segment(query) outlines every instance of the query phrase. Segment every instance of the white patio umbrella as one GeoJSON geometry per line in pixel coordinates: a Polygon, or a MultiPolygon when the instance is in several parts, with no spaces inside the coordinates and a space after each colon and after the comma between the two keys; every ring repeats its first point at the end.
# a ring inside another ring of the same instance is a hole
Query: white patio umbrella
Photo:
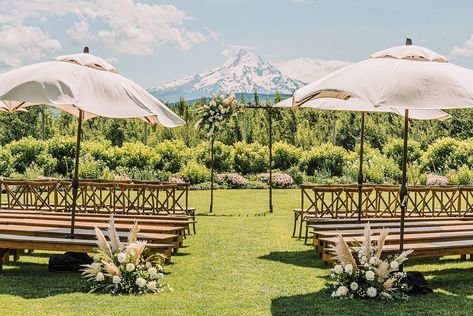
{"type": "Polygon", "coordinates": [[[78,174],[82,121],[97,116],[113,118],[139,118],[151,123],[159,123],[166,127],[176,127],[186,123],[167,107],[134,82],[118,74],[116,68],[100,58],[89,54],[86,46],[84,53],[78,54],[59,56],[50,61],[35,64],[19,68],[0,75],[0,100],[16,102],[24,107],[36,104],[46,104],[60,109],[78,117],[78,128],[74,175],[72,184],[73,192],[71,230],[71,237],[74,238],[75,215],[78,189],[79,183],[78,174]]]}
{"type": "Polygon", "coordinates": [[[346,100],[352,98],[360,99],[376,107],[392,108],[405,113],[404,128],[404,142],[402,168],[402,176],[400,196],[401,200],[400,249],[403,250],[404,240],[404,221],[407,198],[406,171],[407,155],[408,124],[409,110],[426,109],[442,109],[465,108],[473,107],[473,71],[450,63],[445,57],[426,48],[412,45],[412,40],[406,39],[406,45],[390,48],[376,53],[366,60],[338,70],[294,92],[292,101],[294,106],[299,106],[311,100],[321,98],[333,98],[346,100]]]}
{"type": "MultiPolygon", "coordinates": [[[[357,208],[358,214],[358,221],[361,222],[362,204],[362,188],[364,180],[363,173],[363,154],[364,142],[365,120],[365,113],[374,112],[379,112],[392,113],[403,116],[405,113],[394,108],[384,107],[376,107],[360,99],[354,98],[349,98],[345,100],[344,98],[316,98],[301,104],[300,107],[307,108],[311,108],[321,110],[348,111],[361,112],[360,141],[359,170],[357,182],[358,182],[358,204],[357,208]]],[[[423,109],[419,110],[411,110],[410,117],[411,119],[420,120],[447,120],[450,116],[449,114],[441,110],[430,110],[423,109]]],[[[274,107],[288,108],[293,106],[293,98],[288,98],[274,105],[274,107]]]]}
{"type": "Polygon", "coordinates": [[[26,110],[23,106],[22,108],[22,103],[17,102],[5,101],[0,101],[0,112],[7,112],[11,113],[16,112],[27,112],[27,108],[26,110]]]}

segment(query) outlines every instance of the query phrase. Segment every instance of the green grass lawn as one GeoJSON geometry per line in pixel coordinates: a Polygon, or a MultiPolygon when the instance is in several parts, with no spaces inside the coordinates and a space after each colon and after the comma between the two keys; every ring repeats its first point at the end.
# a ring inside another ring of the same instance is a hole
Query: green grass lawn
{"type": "MultiPolygon", "coordinates": [[[[81,287],[79,274],[48,273],[47,268],[48,253],[38,253],[25,256],[16,264],[6,266],[4,272],[0,274],[0,315],[214,315],[445,315],[473,315],[473,262],[461,261],[456,258],[448,258],[410,262],[407,269],[424,272],[435,292],[428,295],[414,297],[408,302],[385,303],[333,300],[324,288],[330,271],[317,257],[311,247],[303,245],[302,241],[290,237],[292,232],[292,209],[299,204],[299,190],[276,190],[274,194],[274,214],[267,214],[267,190],[229,190],[216,192],[215,215],[198,217],[197,234],[191,236],[185,241],[186,245],[166,268],[168,274],[165,280],[175,290],[161,295],[129,296],[118,296],[86,294],[81,287]]],[[[209,192],[191,191],[190,204],[198,208],[198,213],[204,213],[208,208],[209,192]]]]}

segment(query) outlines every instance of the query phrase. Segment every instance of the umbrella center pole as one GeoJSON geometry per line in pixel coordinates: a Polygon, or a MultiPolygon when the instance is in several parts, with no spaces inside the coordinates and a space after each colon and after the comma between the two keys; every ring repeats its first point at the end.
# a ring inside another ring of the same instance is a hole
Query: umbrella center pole
{"type": "Polygon", "coordinates": [[[359,159],[360,157],[359,163],[358,184],[358,203],[357,207],[358,215],[358,222],[361,222],[362,204],[363,204],[362,197],[363,177],[363,161],[364,141],[365,119],[365,112],[361,112],[360,138],[360,152],[359,159]]]}
{"type": "MultiPolygon", "coordinates": [[[[404,118],[404,134],[403,145],[402,168],[402,176],[400,192],[400,206],[401,210],[400,229],[400,252],[403,252],[404,248],[404,228],[405,216],[407,205],[408,194],[407,185],[407,162],[408,142],[409,112],[406,108],[404,118]]],[[[401,264],[400,271],[403,271],[403,268],[401,264]]]]}
{"type": "Polygon", "coordinates": [[[77,205],[77,201],[79,184],[79,166],[80,146],[82,134],[83,111],[79,110],[78,126],[76,146],[74,174],[72,182],[72,195],[71,228],[70,235],[66,237],[74,239],[75,227],[75,218],[77,205]]]}

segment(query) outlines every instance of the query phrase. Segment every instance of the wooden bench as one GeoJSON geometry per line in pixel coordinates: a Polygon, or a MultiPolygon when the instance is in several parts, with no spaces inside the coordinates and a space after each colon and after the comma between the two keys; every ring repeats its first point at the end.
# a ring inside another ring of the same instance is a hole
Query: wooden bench
{"type": "MultiPolygon", "coordinates": [[[[114,216],[115,223],[123,223],[132,224],[137,221],[139,225],[146,224],[151,224],[159,226],[174,226],[187,228],[192,221],[186,218],[174,218],[160,219],[141,217],[128,217],[114,216]]],[[[58,220],[71,221],[71,215],[62,213],[54,213],[34,214],[22,213],[20,214],[11,212],[5,213],[0,211],[0,218],[3,219],[11,218],[12,219],[29,219],[34,220],[39,219],[58,220]]],[[[90,216],[87,214],[76,215],[76,219],[82,222],[87,222],[108,223],[110,217],[90,216]]]]}
{"type": "MultiPolygon", "coordinates": [[[[33,225],[49,227],[64,228],[70,228],[70,219],[62,220],[34,219],[0,218],[0,224],[9,225],[33,225]]],[[[144,225],[143,225],[140,225],[140,232],[161,233],[169,233],[181,235],[184,229],[183,227],[173,226],[144,225]]],[[[79,220],[74,223],[76,228],[92,229],[97,226],[98,228],[105,229],[108,227],[108,223],[104,222],[84,222],[79,220]]],[[[127,231],[130,229],[130,225],[119,223],[115,225],[118,230],[127,231]]]]}
{"type": "MultiPolygon", "coordinates": [[[[404,249],[411,249],[415,251],[408,258],[424,258],[439,257],[451,255],[460,255],[466,258],[466,255],[470,255],[471,260],[473,257],[473,239],[469,239],[465,240],[443,241],[416,243],[408,243],[404,244],[404,249]]],[[[399,245],[386,245],[383,249],[383,256],[391,255],[399,253],[399,245]]],[[[334,263],[333,254],[325,253],[322,259],[328,263],[334,263]]]]}
{"type": "MultiPolygon", "coordinates": [[[[74,252],[80,252],[89,253],[93,252],[96,247],[95,241],[86,239],[72,239],[60,238],[38,237],[15,235],[0,234],[0,271],[2,270],[5,259],[13,253],[15,253],[19,250],[31,249],[49,251],[74,252]]],[[[147,244],[148,248],[153,252],[160,252],[167,256],[171,255],[172,244],[147,244]]]]}
{"type": "MultiPolygon", "coordinates": [[[[64,228],[57,228],[37,226],[21,225],[0,225],[0,234],[7,234],[42,237],[54,237],[61,238],[68,235],[70,233],[70,229],[64,228]]],[[[138,239],[145,240],[155,243],[166,243],[173,244],[177,249],[182,242],[182,236],[171,234],[145,233],[139,233],[138,239]]],[[[75,229],[75,237],[79,239],[91,239],[95,240],[96,237],[94,229],[75,229]]],[[[122,241],[126,241],[129,232],[118,231],[117,234],[122,241]]],[[[107,233],[105,230],[104,233],[107,237],[107,233]]]]}

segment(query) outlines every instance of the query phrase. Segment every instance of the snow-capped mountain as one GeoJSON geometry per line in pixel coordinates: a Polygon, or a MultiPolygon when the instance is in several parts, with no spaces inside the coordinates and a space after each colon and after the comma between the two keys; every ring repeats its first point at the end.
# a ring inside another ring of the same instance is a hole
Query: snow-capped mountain
{"type": "Polygon", "coordinates": [[[206,97],[223,92],[238,94],[252,94],[255,90],[261,95],[271,95],[277,92],[281,94],[292,94],[292,92],[304,84],[302,81],[290,78],[272,65],[262,60],[261,57],[246,50],[241,49],[234,51],[230,57],[221,65],[214,69],[204,73],[190,76],[170,82],[149,90],[150,93],[162,100],[172,102],[178,101],[181,96],[188,100],[197,99],[201,97],[206,97]]]}

